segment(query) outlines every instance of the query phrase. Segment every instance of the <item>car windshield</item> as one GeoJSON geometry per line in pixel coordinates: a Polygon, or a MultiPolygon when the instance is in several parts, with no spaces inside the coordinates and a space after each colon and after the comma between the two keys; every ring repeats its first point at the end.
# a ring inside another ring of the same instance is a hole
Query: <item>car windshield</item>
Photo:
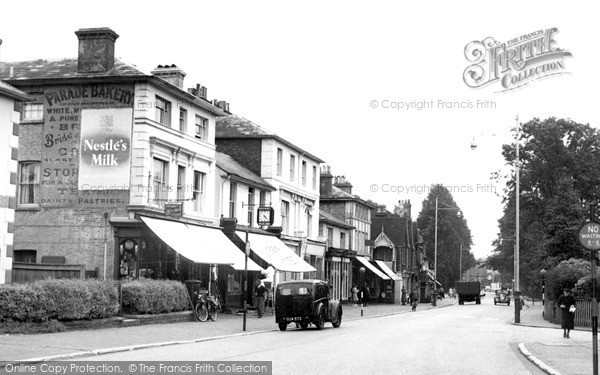
{"type": "Polygon", "coordinates": [[[311,294],[312,284],[306,283],[300,283],[296,284],[280,285],[278,288],[279,292],[282,296],[295,295],[306,295],[311,294]]]}

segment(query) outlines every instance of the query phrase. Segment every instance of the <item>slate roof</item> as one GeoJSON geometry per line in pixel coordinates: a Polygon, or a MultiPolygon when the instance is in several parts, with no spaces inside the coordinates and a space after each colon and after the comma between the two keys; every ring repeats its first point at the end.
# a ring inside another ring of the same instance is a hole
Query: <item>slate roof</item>
{"type": "Polygon", "coordinates": [[[352,194],[344,191],[333,185],[332,185],[330,194],[324,195],[325,194],[320,195],[320,201],[346,201],[350,200],[357,201],[373,209],[378,206],[373,202],[364,200],[357,195],[352,194]]]}
{"type": "Polygon", "coordinates": [[[26,93],[1,81],[0,82],[0,95],[3,95],[11,98],[14,99],[22,101],[29,101],[32,99],[26,93]]]}
{"type": "Polygon", "coordinates": [[[66,58],[64,59],[43,59],[13,62],[0,62],[0,79],[13,85],[43,83],[61,83],[61,80],[109,80],[130,81],[148,81],[178,97],[183,98],[218,116],[222,116],[226,114],[223,110],[213,105],[210,101],[195,96],[180,88],[175,86],[156,76],[144,72],[132,65],[115,58],[113,69],[106,72],[84,73],[78,73],[78,58],[66,58]]]}
{"type": "MultiPolygon", "coordinates": [[[[385,233],[392,242],[397,246],[402,246],[406,245],[406,219],[399,216],[371,216],[371,240],[376,240],[382,230],[382,226],[385,233]]],[[[409,224],[409,231],[410,229],[410,222],[409,224]]]]}
{"type": "Polygon", "coordinates": [[[78,62],[77,58],[68,58],[64,59],[41,59],[28,61],[10,62],[0,62],[0,79],[15,81],[22,80],[51,79],[82,78],[115,77],[143,77],[150,78],[152,76],[141,71],[136,68],[117,59],[115,61],[113,69],[106,72],[96,73],[78,73],[77,68],[78,62]],[[10,70],[12,66],[12,75],[10,75],[10,70]]]}
{"type": "Polygon", "coordinates": [[[326,222],[324,223],[329,223],[336,226],[347,229],[354,229],[355,227],[346,223],[346,222],[322,210],[319,210],[319,221],[326,222]]]}
{"type": "Polygon", "coordinates": [[[235,115],[230,115],[221,117],[217,120],[216,131],[216,139],[228,139],[235,138],[242,139],[246,138],[265,139],[272,138],[303,154],[320,163],[324,163],[324,161],[272,132],[249,120],[235,115]]]}
{"type": "Polygon", "coordinates": [[[229,175],[237,177],[240,180],[250,185],[255,185],[270,191],[275,191],[276,189],[265,180],[237,162],[231,156],[217,151],[216,155],[217,163],[217,167],[229,175]]]}

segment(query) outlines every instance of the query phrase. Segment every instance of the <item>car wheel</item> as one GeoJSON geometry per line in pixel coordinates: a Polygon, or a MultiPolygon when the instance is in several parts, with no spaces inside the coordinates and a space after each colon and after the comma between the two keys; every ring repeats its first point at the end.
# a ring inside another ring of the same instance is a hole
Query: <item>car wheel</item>
{"type": "Polygon", "coordinates": [[[325,321],[326,319],[325,314],[325,310],[322,306],[319,310],[316,323],[316,327],[319,331],[320,330],[324,328],[325,321]]]}
{"type": "Polygon", "coordinates": [[[507,304],[507,306],[510,306],[510,301],[508,301],[507,304]]]}
{"type": "Polygon", "coordinates": [[[337,318],[337,320],[333,322],[332,323],[333,327],[336,328],[340,327],[342,320],[342,310],[340,309],[338,309],[337,318]]]}
{"type": "Polygon", "coordinates": [[[287,323],[282,321],[283,322],[279,322],[278,324],[280,331],[286,331],[287,327],[287,323]]]}
{"type": "Polygon", "coordinates": [[[307,328],[309,324],[310,323],[306,322],[303,321],[299,323],[301,329],[303,330],[307,329],[307,328]]]}

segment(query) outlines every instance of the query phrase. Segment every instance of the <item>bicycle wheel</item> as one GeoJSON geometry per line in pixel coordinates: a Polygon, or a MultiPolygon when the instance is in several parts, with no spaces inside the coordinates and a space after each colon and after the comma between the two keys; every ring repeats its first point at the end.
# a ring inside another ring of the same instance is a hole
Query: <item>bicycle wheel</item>
{"type": "Polygon", "coordinates": [[[211,306],[210,313],[210,317],[212,321],[216,321],[218,316],[218,311],[215,305],[214,304],[211,306]]]}
{"type": "Polygon", "coordinates": [[[204,322],[208,319],[208,310],[205,303],[200,302],[195,305],[194,309],[196,317],[199,321],[204,322]]]}

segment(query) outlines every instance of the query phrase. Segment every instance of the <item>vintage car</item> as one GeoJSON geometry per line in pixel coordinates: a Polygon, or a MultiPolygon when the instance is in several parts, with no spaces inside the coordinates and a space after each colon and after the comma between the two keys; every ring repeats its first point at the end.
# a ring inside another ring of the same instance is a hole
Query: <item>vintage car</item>
{"type": "Polygon", "coordinates": [[[494,298],[494,303],[495,305],[499,303],[505,303],[508,305],[510,305],[511,298],[510,293],[509,291],[505,289],[500,289],[502,290],[496,290],[494,298]]]}
{"type": "Polygon", "coordinates": [[[342,306],[340,301],[330,298],[330,288],[327,282],[320,280],[309,279],[305,280],[297,280],[282,282],[277,285],[275,297],[275,311],[276,321],[281,331],[285,331],[289,323],[297,323],[302,329],[306,329],[309,324],[314,324],[317,329],[323,329],[325,322],[331,322],[334,328],[340,327],[342,320],[342,306]]]}

